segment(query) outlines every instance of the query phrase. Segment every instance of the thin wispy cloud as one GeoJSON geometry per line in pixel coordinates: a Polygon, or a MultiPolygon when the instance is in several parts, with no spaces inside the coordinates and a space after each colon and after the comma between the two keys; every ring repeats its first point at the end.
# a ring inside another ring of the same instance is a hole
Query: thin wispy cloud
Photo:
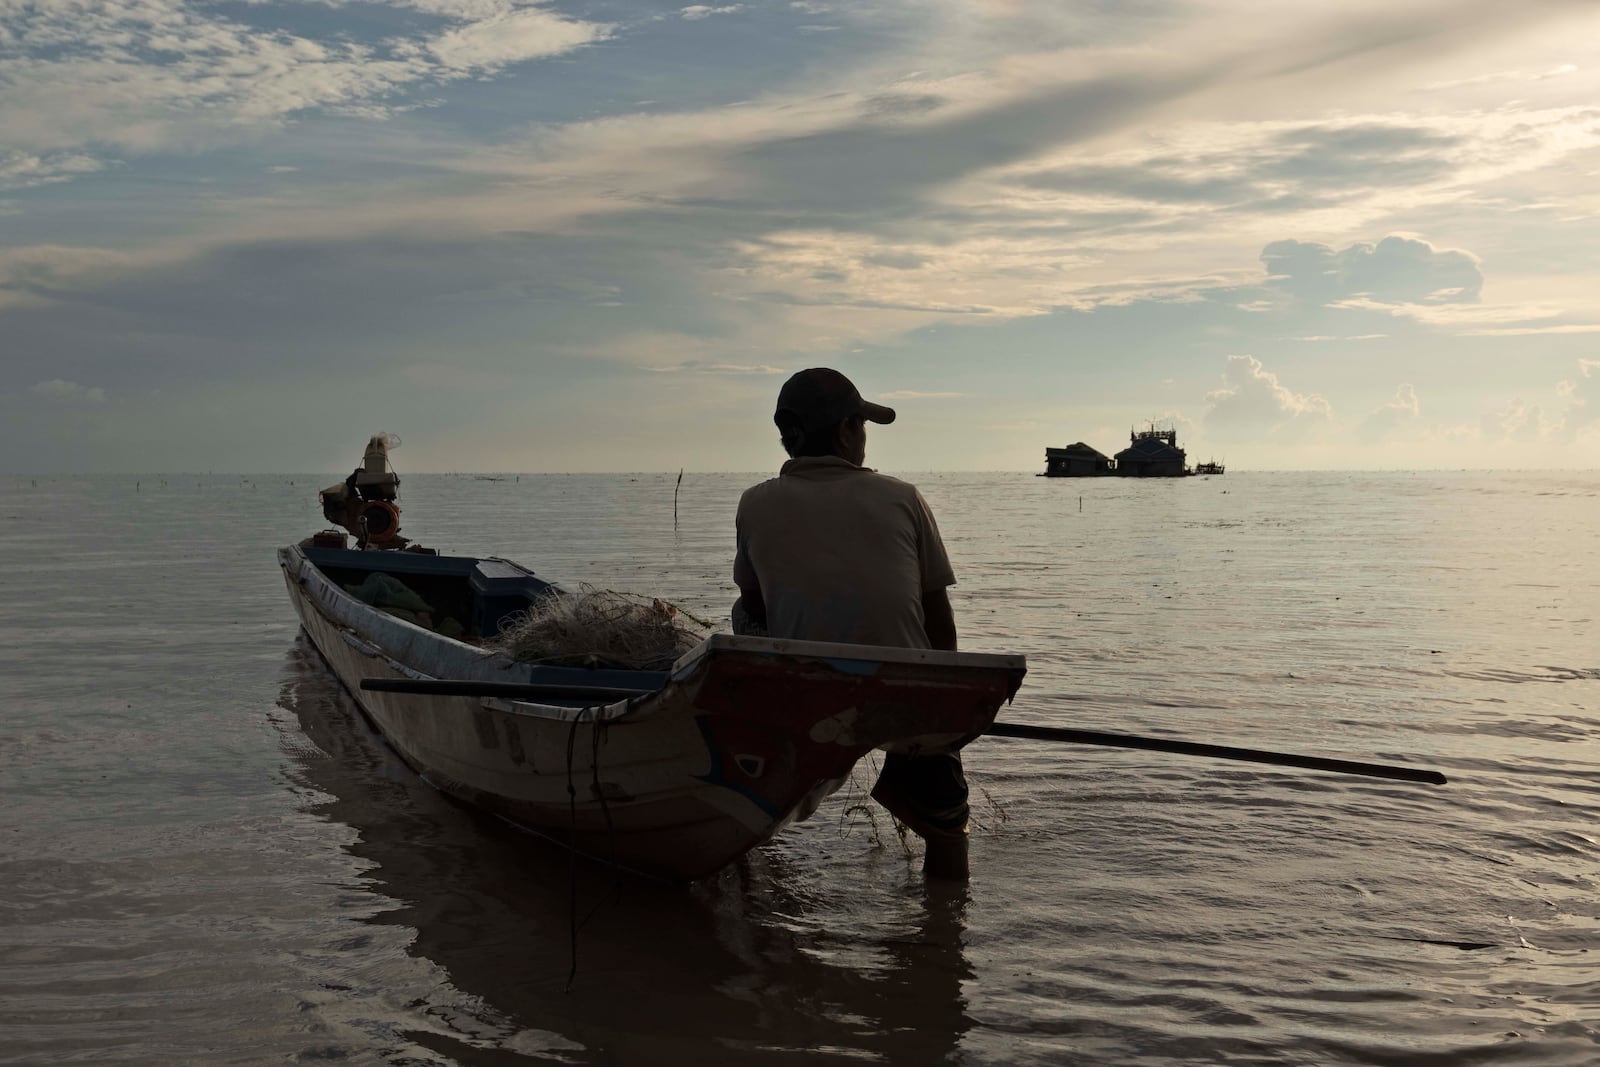
{"type": "Polygon", "coordinates": [[[1505,337],[1518,336],[1563,335],[1600,333],[1600,323],[1568,323],[1555,325],[1537,326],[1480,327],[1461,331],[1466,336],[1498,336],[1505,337]]]}
{"type": "Polygon", "coordinates": [[[60,152],[38,155],[16,152],[0,153],[0,189],[17,189],[66,182],[83,175],[95,173],[105,169],[107,163],[84,154],[71,152],[60,152]]]}
{"type": "Polygon", "coordinates": [[[733,4],[720,6],[704,5],[692,5],[684,7],[679,10],[680,17],[686,20],[695,21],[718,15],[734,14],[744,10],[744,4],[733,4]]]}
{"type": "Polygon", "coordinates": [[[6,48],[0,54],[0,78],[10,88],[0,99],[0,124],[12,149],[45,157],[108,144],[125,153],[192,152],[267,134],[304,115],[328,112],[384,118],[405,91],[494,74],[513,64],[561,55],[609,37],[612,24],[587,22],[513,0],[404,4],[433,18],[364,41],[356,39],[359,5],[331,4],[333,28],[323,18],[294,30],[294,11],[311,5],[286,4],[282,10],[249,4],[227,11],[196,0],[72,0],[44,5],[17,0],[0,0],[0,20],[6,27],[6,48]]]}
{"type": "Polygon", "coordinates": [[[785,373],[784,368],[763,364],[738,364],[692,361],[667,366],[651,366],[643,368],[653,373],[672,374],[696,373],[703,374],[772,375],[785,373]]]}
{"type": "Polygon", "coordinates": [[[52,379],[37,383],[28,390],[32,395],[56,402],[100,404],[106,401],[106,393],[102,388],[83,386],[75,382],[59,379],[52,379]]]}
{"type": "Polygon", "coordinates": [[[1518,70],[1502,71],[1477,75],[1469,77],[1431,83],[1422,87],[1425,91],[1434,92],[1491,84],[1499,82],[1540,81],[1569,75],[1577,72],[1579,68],[1575,64],[1565,63],[1541,72],[1531,73],[1518,70]]]}

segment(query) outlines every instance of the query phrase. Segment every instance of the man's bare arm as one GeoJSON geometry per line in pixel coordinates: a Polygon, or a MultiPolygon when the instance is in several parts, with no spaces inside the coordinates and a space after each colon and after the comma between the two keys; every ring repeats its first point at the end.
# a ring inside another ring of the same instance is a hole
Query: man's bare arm
{"type": "Polygon", "coordinates": [[[932,649],[953,651],[957,650],[957,634],[951,606],[946,589],[941,588],[923,593],[922,602],[925,629],[932,649]]]}

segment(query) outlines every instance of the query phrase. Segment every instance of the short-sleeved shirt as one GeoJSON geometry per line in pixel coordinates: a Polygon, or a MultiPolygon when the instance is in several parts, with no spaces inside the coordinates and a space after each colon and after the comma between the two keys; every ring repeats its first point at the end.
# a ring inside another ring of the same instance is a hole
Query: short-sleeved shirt
{"type": "Polygon", "coordinates": [[[798,458],[783,464],[778,477],[747,489],[739,503],[734,578],[741,587],[759,586],[766,609],[768,634],[774,637],[920,648],[930,648],[922,606],[923,595],[951,586],[956,580],[933,516],[920,492],[912,485],[833,456],[798,458]]]}

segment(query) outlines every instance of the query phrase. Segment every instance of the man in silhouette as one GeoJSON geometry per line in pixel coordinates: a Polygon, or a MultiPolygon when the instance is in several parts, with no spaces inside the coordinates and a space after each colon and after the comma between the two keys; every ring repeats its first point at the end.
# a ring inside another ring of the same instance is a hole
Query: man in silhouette
{"type": "MultiPolygon", "coordinates": [[[[955,651],[958,638],[946,589],[956,581],[931,511],[915,486],[865,468],[866,423],[891,424],[893,409],[866,401],[843,373],[815,367],[793,375],[780,390],[774,418],[789,459],[776,477],[746,490],[739,503],[734,577],[741,595],[734,608],[735,632],[763,632],[774,637],[955,651]]],[[[939,878],[966,876],[967,786],[958,754],[910,757],[888,752],[872,796],[927,842],[924,871],[939,878]]]]}

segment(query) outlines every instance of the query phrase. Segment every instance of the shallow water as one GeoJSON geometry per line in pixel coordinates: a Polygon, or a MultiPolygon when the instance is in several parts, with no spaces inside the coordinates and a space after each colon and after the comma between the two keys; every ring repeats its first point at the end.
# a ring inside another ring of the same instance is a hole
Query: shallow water
{"type": "MultiPolygon", "coordinates": [[[[861,804],[869,776],[737,867],[686,890],[668,890],[579,867],[578,974],[569,991],[572,868],[564,855],[434,795],[375,739],[296,626],[272,553],[323,524],[313,498],[332,475],[0,478],[0,1063],[780,1063],[825,1058],[902,1063],[1585,1065],[1600,1061],[1600,778],[1593,741],[1600,707],[1600,473],[1240,473],[1172,482],[1043,479],[1021,474],[914,474],[939,519],[961,582],[952,593],[965,649],[1026,653],[1030,674],[1005,718],[1438,768],[1452,779],[1442,788],[1102,748],[983,738],[966,755],[978,798],[969,887],[928,885],[884,818],[861,804]]],[[[686,475],[674,508],[674,476],[404,476],[405,532],[443,551],[505,555],[554,578],[654,594],[726,618],[734,503],[753,475],[686,475]]]]}

